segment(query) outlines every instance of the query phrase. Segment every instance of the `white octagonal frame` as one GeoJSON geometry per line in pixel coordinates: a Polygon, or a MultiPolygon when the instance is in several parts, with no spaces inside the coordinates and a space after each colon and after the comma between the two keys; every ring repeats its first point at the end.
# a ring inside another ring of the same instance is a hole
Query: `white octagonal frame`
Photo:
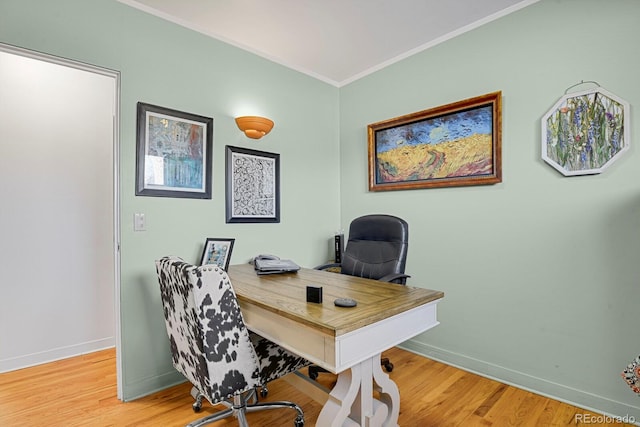
{"type": "Polygon", "coordinates": [[[599,174],[624,154],[630,146],[630,106],[628,102],[600,87],[592,89],[566,94],[544,115],[541,121],[541,145],[542,159],[565,176],[599,174]]]}

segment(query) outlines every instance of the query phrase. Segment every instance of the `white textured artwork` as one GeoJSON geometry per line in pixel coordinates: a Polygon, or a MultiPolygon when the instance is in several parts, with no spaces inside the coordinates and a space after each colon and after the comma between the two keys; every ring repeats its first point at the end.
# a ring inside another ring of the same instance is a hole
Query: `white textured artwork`
{"type": "Polygon", "coordinates": [[[276,159],[256,156],[240,153],[232,153],[232,212],[234,217],[259,217],[270,218],[276,216],[276,159]]]}

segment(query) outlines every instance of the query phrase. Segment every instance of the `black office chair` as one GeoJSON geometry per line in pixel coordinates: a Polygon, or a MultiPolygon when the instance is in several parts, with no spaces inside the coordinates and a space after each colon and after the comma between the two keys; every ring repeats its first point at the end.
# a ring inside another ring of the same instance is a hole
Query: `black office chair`
{"type": "MultiPolygon", "coordinates": [[[[408,223],[402,219],[391,215],[376,214],[362,216],[353,220],[350,225],[347,243],[343,254],[341,263],[332,263],[314,267],[320,270],[333,270],[340,268],[340,273],[404,285],[410,276],[405,274],[405,268],[408,246],[408,223]]],[[[316,379],[319,372],[327,371],[317,366],[309,366],[309,378],[316,379]]],[[[389,373],[393,370],[393,365],[388,358],[382,358],[381,363],[389,373]]]]}

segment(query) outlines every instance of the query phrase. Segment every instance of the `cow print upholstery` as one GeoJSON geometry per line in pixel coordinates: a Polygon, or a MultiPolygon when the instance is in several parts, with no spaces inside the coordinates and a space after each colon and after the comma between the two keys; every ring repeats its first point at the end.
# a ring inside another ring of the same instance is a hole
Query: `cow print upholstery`
{"type": "Polygon", "coordinates": [[[213,404],[222,402],[310,364],[307,360],[289,352],[276,344],[250,331],[246,327],[230,280],[226,272],[214,265],[194,266],[176,257],[165,257],[155,262],[174,367],[180,372],[213,404]]]}

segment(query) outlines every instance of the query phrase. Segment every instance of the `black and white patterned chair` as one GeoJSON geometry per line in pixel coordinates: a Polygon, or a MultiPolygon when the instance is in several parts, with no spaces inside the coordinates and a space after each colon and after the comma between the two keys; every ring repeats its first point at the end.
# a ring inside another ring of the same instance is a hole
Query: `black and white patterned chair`
{"type": "MultiPolygon", "coordinates": [[[[308,361],[247,330],[229,276],[220,268],[212,265],[198,266],[191,265],[176,257],[164,257],[156,262],[167,331],[169,337],[174,366],[193,384],[192,394],[196,400],[193,406],[196,412],[200,410],[202,399],[206,398],[211,404],[224,404],[226,409],[191,423],[187,427],[201,426],[234,415],[242,427],[247,426],[245,413],[264,409],[291,408],[298,412],[293,425],[300,427],[304,425],[303,410],[293,402],[259,402],[256,391],[258,387],[266,387],[266,383],[308,365],[308,361]]],[[[262,395],[266,395],[264,388],[262,395]]]]}

